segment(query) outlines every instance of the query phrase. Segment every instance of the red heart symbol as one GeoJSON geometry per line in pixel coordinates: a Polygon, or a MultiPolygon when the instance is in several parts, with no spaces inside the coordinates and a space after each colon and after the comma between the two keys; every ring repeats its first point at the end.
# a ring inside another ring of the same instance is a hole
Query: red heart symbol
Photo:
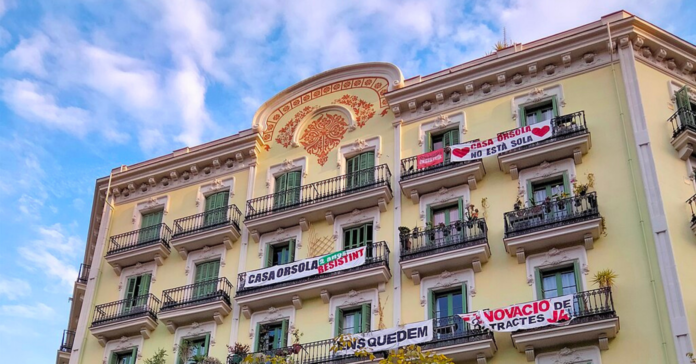
{"type": "Polygon", "coordinates": [[[465,147],[461,148],[453,148],[452,153],[454,155],[459,158],[463,158],[464,157],[470,152],[470,148],[468,147],[465,147]]]}
{"type": "Polygon", "coordinates": [[[547,125],[540,128],[533,128],[532,130],[532,134],[537,135],[535,136],[541,137],[545,135],[546,133],[550,131],[550,127],[547,125]]]}

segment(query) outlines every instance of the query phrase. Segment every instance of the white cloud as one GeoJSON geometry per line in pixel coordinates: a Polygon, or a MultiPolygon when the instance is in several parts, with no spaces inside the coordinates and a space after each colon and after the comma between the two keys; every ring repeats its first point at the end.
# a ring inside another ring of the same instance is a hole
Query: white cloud
{"type": "Polygon", "coordinates": [[[210,122],[210,118],[205,107],[205,96],[206,90],[204,78],[200,75],[196,66],[193,62],[187,61],[182,69],[175,74],[172,80],[171,89],[180,111],[183,122],[182,131],[175,139],[189,146],[200,144],[203,132],[210,122]]]}
{"type": "Polygon", "coordinates": [[[4,305],[0,306],[0,315],[17,318],[34,319],[52,319],[56,314],[53,308],[42,303],[37,303],[33,305],[4,305]]]}
{"type": "Polygon", "coordinates": [[[0,277],[0,297],[4,296],[10,300],[15,300],[15,299],[29,295],[31,292],[31,287],[27,281],[21,279],[15,278],[6,278],[0,277]]]}
{"type": "Polygon", "coordinates": [[[64,107],[59,106],[54,96],[42,89],[39,84],[28,80],[12,80],[5,82],[2,86],[2,98],[12,111],[26,120],[39,123],[49,127],[66,131],[78,136],[84,136],[88,130],[89,112],[80,108],[70,106],[64,107]]]}
{"type": "Polygon", "coordinates": [[[42,272],[50,278],[57,279],[67,288],[71,288],[73,285],[78,273],[71,262],[71,259],[75,257],[77,252],[82,246],[81,239],[75,236],[69,236],[60,224],[55,224],[48,227],[39,227],[37,232],[40,238],[18,248],[19,256],[24,260],[22,263],[28,270],[36,272],[42,272]]]}
{"type": "Polygon", "coordinates": [[[44,33],[39,33],[28,39],[21,39],[17,46],[3,57],[3,62],[4,66],[21,72],[26,72],[41,77],[47,76],[47,72],[44,66],[44,57],[51,45],[50,39],[44,33]]]}

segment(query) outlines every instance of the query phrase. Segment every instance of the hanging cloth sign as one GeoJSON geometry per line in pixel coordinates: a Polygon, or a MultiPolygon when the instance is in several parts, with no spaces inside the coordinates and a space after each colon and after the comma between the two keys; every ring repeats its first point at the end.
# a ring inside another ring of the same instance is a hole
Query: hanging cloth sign
{"type": "Polygon", "coordinates": [[[418,344],[433,340],[433,319],[404,325],[403,327],[393,328],[351,335],[344,339],[343,343],[336,343],[339,347],[335,354],[344,355],[350,355],[360,350],[364,350],[370,352],[375,352],[392,350],[400,347],[418,344]]]}
{"type": "Polygon", "coordinates": [[[324,256],[306,259],[287,264],[246,272],[244,286],[238,288],[259,287],[281,282],[289,281],[325,273],[344,270],[360,266],[366,263],[366,247],[361,247],[355,249],[347,250],[329,254],[324,256]]]}
{"type": "Polygon", "coordinates": [[[567,325],[574,317],[574,295],[566,295],[558,297],[520,304],[510,306],[493,310],[480,310],[476,312],[458,315],[465,321],[473,325],[479,325],[492,331],[505,332],[512,332],[520,330],[529,329],[553,325],[567,325]]]}
{"type": "Polygon", "coordinates": [[[550,138],[553,133],[552,131],[551,120],[546,121],[514,129],[498,134],[496,138],[453,145],[451,148],[451,161],[456,162],[476,160],[484,157],[491,156],[520,147],[550,138]]]}
{"type": "Polygon", "coordinates": [[[417,158],[417,169],[421,169],[440,164],[444,162],[444,149],[439,149],[434,151],[418,155],[417,158]]]}

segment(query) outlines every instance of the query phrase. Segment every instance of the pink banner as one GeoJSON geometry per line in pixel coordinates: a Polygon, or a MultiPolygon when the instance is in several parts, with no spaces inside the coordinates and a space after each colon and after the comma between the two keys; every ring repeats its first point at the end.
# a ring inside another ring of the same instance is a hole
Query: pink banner
{"type": "Polygon", "coordinates": [[[444,149],[439,149],[434,151],[422,154],[417,156],[417,169],[421,169],[443,163],[444,159],[444,149]]]}

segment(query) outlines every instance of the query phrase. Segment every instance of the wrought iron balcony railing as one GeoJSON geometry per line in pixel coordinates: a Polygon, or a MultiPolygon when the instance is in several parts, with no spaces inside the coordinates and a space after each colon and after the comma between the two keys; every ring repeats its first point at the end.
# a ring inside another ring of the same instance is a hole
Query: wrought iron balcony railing
{"type": "Polygon", "coordinates": [[[407,158],[401,160],[400,166],[401,170],[401,176],[400,178],[402,181],[422,176],[431,173],[443,170],[451,169],[460,166],[478,162],[478,160],[474,161],[456,162],[452,162],[450,156],[449,148],[445,148],[443,162],[431,166],[420,168],[418,168],[418,160],[419,156],[415,156],[407,158]]]}
{"type": "MultiPolygon", "coordinates": [[[[364,361],[368,359],[351,355],[339,354],[336,338],[324,340],[263,351],[247,354],[256,357],[264,355],[268,360],[269,357],[282,356],[292,363],[297,364],[349,363],[354,362],[364,361]]],[[[493,335],[489,330],[471,327],[457,315],[433,319],[433,340],[420,345],[424,348],[434,348],[489,339],[494,341],[493,335]]],[[[227,360],[227,364],[236,364],[240,362],[241,357],[230,354],[227,360]]],[[[382,352],[372,353],[378,358],[384,358],[386,353],[382,352]]]]}
{"type": "Polygon", "coordinates": [[[591,192],[584,195],[578,195],[566,198],[545,201],[533,206],[518,210],[508,212],[504,214],[505,224],[505,238],[511,237],[552,228],[571,224],[600,217],[596,192],[591,192]]]}
{"type": "Polygon", "coordinates": [[[672,124],[673,131],[672,138],[675,138],[685,130],[689,129],[696,132],[696,112],[689,110],[685,108],[680,108],[667,120],[672,124]]]}
{"type": "Polygon", "coordinates": [[[240,226],[241,213],[235,204],[224,207],[178,219],[174,220],[174,229],[172,238],[176,238],[208,230],[230,225],[239,230],[240,226]]]}
{"type": "Polygon", "coordinates": [[[90,269],[90,265],[84,263],[80,265],[80,268],[77,279],[77,282],[81,283],[86,284],[89,278],[90,269]]]}
{"type": "Polygon", "coordinates": [[[75,336],[75,331],[65,330],[64,329],[63,333],[61,345],[59,351],[64,352],[71,352],[73,347],[75,336]]]}
{"type": "MultiPolygon", "coordinates": [[[[552,136],[548,139],[519,147],[500,153],[500,155],[505,155],[513,152],[533,148],[541,145],[550,143],[588,133],[584,111],[579,111],[574,113],[556,117],[551,120],[552,128],[552,136]]],[[[498,133],[500,134],[507,133],[506,132],[498,133]]]]}
{"type": "Polygon", "coordinates": [[[100,326],[111,323],[139,317],[148,316],[156,321],[160,305],[160,300],[152,294],[148,294],[95,306],[92,327],[100,326]]]}
{"type": "Polygon", "coordinates": [[[390,251],[385,241],[366,243],[366,261],[364,265],[346,270],[325,273],[314,276],[283,282],[272,284],[265,286],[245,288],[246,274],[254,271],[239,273],[238,277],[237,296],[241,296],[253,293],[260,292],[285,287],[292,286],[296,284],[321,279],[332,276],[342,275],[351,272],[358,271],[382,265],[389,267],[389,257],[390,251]]]}
{"type": "Polygon", "coordinates": [[[391,190],[390,182],[391,178],[390,170],[385,163],[371,168],[306,185],[276,193],[248,200],[245,219],[249,220],[288,210],[302,207],[318,203],[354,193],[371,189],[381,186],[386,186],[391,190]]]}
{"type": "Polygon", "coordinates": [[[232,285],[227,278],[222,277],[215,279],[196,283],[163,291],[162,296],[162,301],[161,312],[187,307],[195,306],[201,304],[219,301],[225,301],[228,305],[232,303],[230,299],[232,290],[232,285]]]}
{"type": "Polygon", "coordinates": [[[693,228],[696,224],[696,211],[695,213],[696,207],[696,193],[685,202],[690,205],[691,213],[690,226],[693,228]]]}
{"type": "Polygon", "coordinates": [[[401,261],[429,255],[464,248],[481,244],[487,244],[487,227],[485,219],[476,219],[456,221],[447,225],[441,225],[423,229],[415,228],[410,231],[403,230],[400,235],[401,251],[401,261]]]}
{"type": "Polygon", "coordinates": [[[118,253],[139,248],[144,246],[161,243],[170,248],[169,243],[172,233],[171,229],[165,223],[161,223],[156,225],[129,232],[111,237],[109,248],[107,252],[107,256],[118,253]]]}
{"type": "MultiPolygon", "coordinates": [[[[614,307],[614,305],[611,287],[604,287],[597,289],[574,293],[574,298],[573,307],[571,310],[571,316],[574,317],[569,324],[573,325],[604,320],[617,317],[614,307]]],[[[539,327],[539,328],[524,330],[520,332],[538,331],[550,328],[551,327],[539,327]]],[[[551,326],[552,329],[557,326],[551,326]]]]}

